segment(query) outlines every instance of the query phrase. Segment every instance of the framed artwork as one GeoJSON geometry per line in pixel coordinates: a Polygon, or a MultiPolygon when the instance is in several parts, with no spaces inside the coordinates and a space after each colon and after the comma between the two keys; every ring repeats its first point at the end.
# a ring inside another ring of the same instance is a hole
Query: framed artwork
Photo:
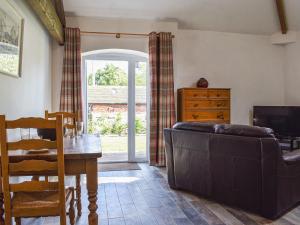
{"type": "Polygon", "coordinates": [[[14,7],[9,0],[0,0],[0,74],[4,74],[9,75],[16,77],[20,77],[21,75],[22,49],[24,20],[22,17],[14,7]]]}

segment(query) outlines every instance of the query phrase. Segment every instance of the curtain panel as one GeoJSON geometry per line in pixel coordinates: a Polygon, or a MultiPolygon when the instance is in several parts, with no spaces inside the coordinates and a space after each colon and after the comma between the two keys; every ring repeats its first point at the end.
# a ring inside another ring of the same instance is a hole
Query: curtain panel
{"type": "Polygon", "coordinates": [[[64,49],[63,70],[63,74],[61,87],[60,104],[60,111],[74,113],[78,112],[78,120],[82,121],[83,104],[82,103],[82,94],[81,71],[81,49],[80,28],[65,28],[65,40],[64,49]]]}
{"type": "Polygon", "coordinates": [[[163,133],[163,128],[171,128],[175,122],[175,108],[174,95],[173,60],[172,35],[171,33],[162,32],[158,34],[155,32],[151,32],[149,38],[149,55],[151,79],[151,90],[150,113],[150,165],[159,166],[165,166],[165,147],[163,133]]]}

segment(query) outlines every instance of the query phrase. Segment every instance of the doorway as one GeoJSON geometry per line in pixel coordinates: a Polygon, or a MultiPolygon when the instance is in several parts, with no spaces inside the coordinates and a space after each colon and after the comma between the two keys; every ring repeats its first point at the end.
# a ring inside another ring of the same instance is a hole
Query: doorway
{"type": "Polygon", "coordinates": [[[126,161],[133,162],[144,162],[148,160],[148,110],[148,71],[148,55],[144,53],[128,50],[112,49],[114,50],[103,50],[90,52],[83,54],[83,70],[85,85],[85,123],[87,133],[100,136],[101,140],[102,154],[101,162],[122,162],[126,161]]]}

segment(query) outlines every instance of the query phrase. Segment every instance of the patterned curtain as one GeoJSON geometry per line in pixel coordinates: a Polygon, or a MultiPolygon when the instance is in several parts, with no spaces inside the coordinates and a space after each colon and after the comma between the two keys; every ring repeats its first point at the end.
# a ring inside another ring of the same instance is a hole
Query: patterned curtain
{"type": "Polygon", "coordinates": [[[150,64],[151,80],[151,89],[150,134],[150,165],[159,166],[165,166],[165,148],[163,134],[163,129],[172,127],[175,122],[175,114],[174,91],[173,66],[172,33],[160,33],[150,32],[149,43],[150,64]]]}
{"type": "Polygon", "coordinates": [[[78,112],[78,120],[82,122],[82,100],[81,77],[81,47],[80,32],[79,28],[66,28],[65,31],[64,59],[63,62],[63,74],[61,87],[60,104],[60,111],[73,113],[78,112]]]}

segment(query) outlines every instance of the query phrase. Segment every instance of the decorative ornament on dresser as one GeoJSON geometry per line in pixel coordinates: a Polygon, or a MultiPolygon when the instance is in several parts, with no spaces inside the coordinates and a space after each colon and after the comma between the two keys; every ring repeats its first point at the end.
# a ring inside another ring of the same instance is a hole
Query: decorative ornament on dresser
{"type": "Polygon", "coordinates": [[[209,83],[208,82],[205,78],[200,78],[197,83],[197,87],[200,88],[208,88],[209,83]]]}

